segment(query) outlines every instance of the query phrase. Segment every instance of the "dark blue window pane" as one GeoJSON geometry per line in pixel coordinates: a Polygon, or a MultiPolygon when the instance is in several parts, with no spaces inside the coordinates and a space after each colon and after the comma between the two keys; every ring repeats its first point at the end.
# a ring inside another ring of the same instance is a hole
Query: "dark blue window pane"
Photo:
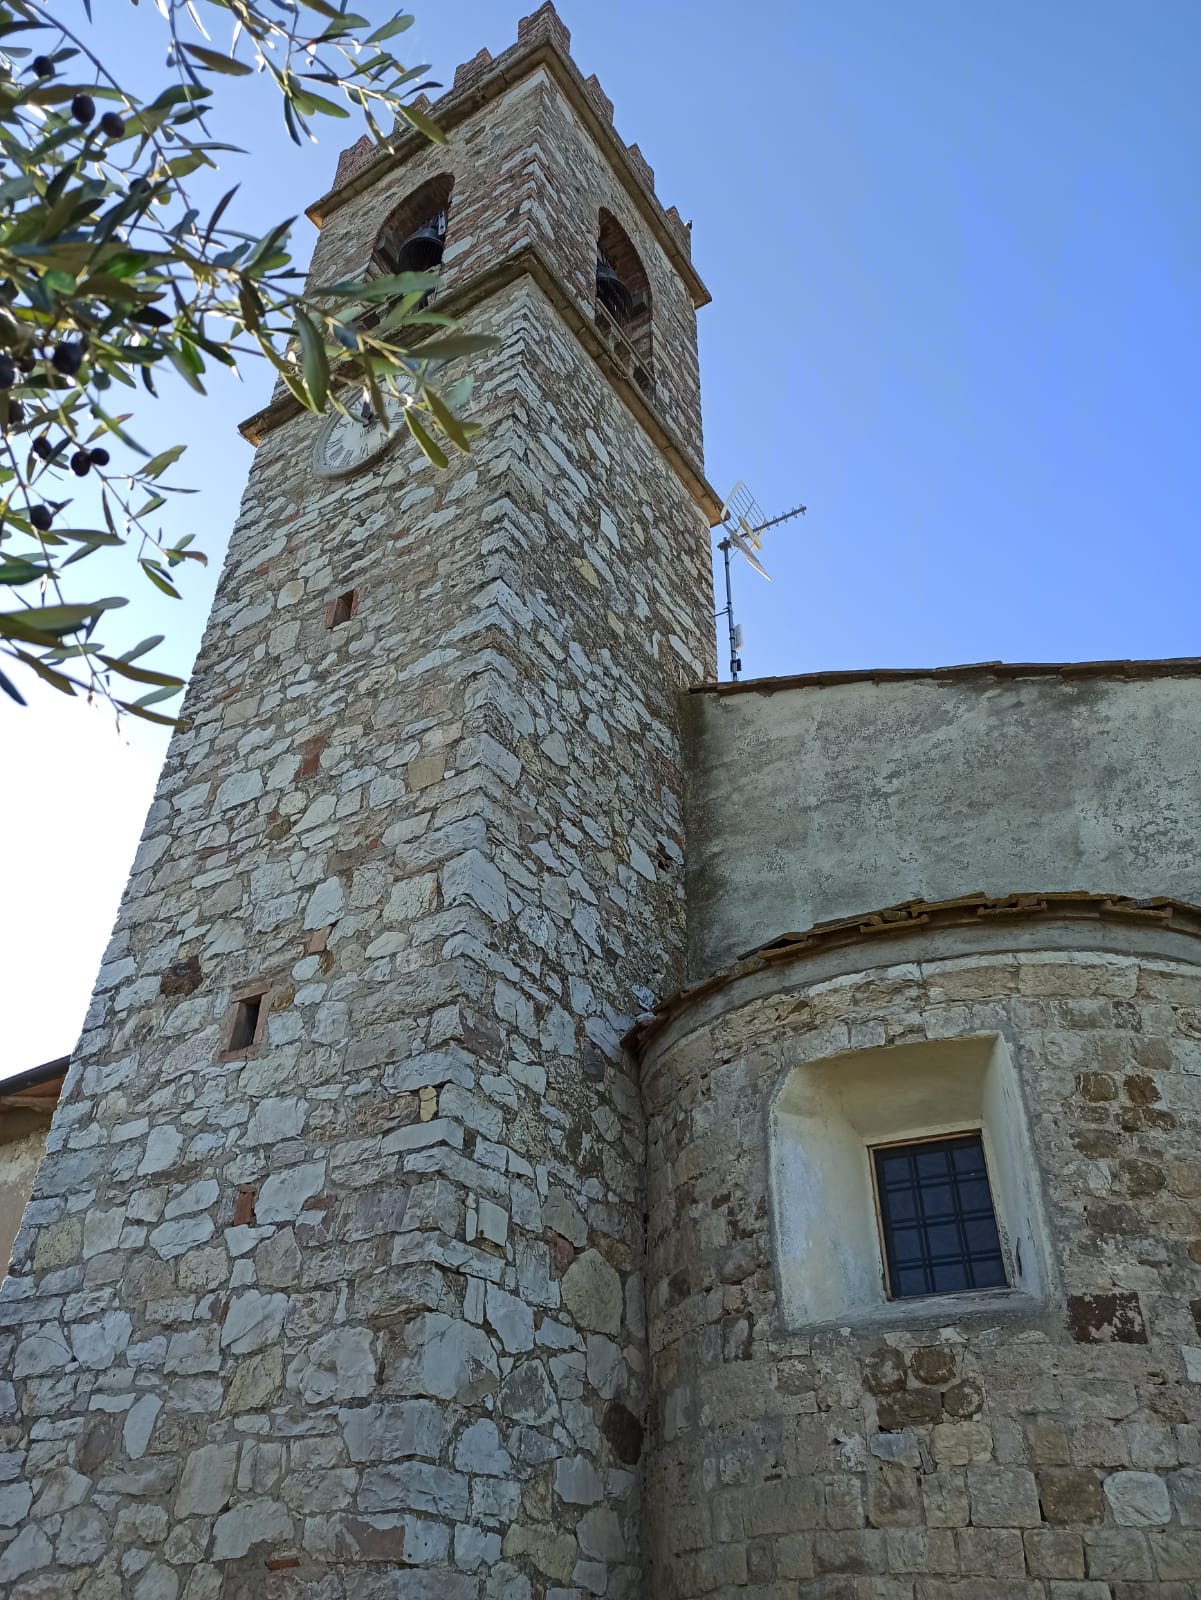
{"type": "Polygon", "coordinates": [[[985,1177],[985,1166],[982,1145],[977,1142],[973,1145],[960,1145],[951,1152],[956,1173],[961,1177],[974,1176],[985,1177]]]}
{"type": "Polygon", "coordinates": [[[958,1209],[955,1188],[951,1183],[923,1183],[921,1189],[922,1211],[926,1217],[945,1217],[955,1215],[958,1209]]]}
{"type": "Polygon", "coordinates": [[[919,1179],[948,1177],[947,1151],[938,1146],[922,1146],[915,1149],[915,1163],[919,1179]]]}
{"type": "Polygon", "coordinates": [[[881,1152],[877,1159],[877,1170],[880,1181],[887,1185],[898,1183],[907,1184],[910,1180],[910,1158],[908,1153],[896,1154],[881,1152]]]}
{"type": "Polygon", "coordinates": [[[991,1210],[992,1202],[988,1184],[985,1178],[959,1181],[958,1187],[959,1205],[966,1211],[991,1210]]]}
{"type": "Polygon", "coordinates": [[[973,1270],[974,1286],[980,1288],[1003,1287],[1007,1284],[1002,1258],[997,1255],[992,1257],[974,1258],[972,1264],[973,1270]]]}
{"type": "Polygon", "coordinates": [[[969,1288],[968,1267],[965,1261],[936,1264],[932,1270],[934,1292],[953,1292],[969,1288]]]}
{"type": "Polygon", "coordinates": [[[993,1253],[999,1253],[999,1244],[996,1226],[992,1217],[985,1219],[964,1221],[964,1231],[967,1247],[970,1254],[983,1256],[993,1253]]]}
{"type": "Polygon", "coordinates": [[[932,1258],[959,1257],[962,1253],[960,1235],[958,1225],[952,1224],[931,1226],[926,1231],[927,1247],[932,1258]]]}
{"type": "Polygon", "coordinates": [[[893,1235],[893,1248],[898,1263],[920,1261],[924,1258],[922,1235],[920,1228],[895,1228],[893,1235]]]}
{"type": "Polygon", "coordinates": [[[973,1134],[878,1150],[873,1155],[890,1289],[895,1298],[1004,1286],[1006,1281],[981,1137],[973,1134]]]}

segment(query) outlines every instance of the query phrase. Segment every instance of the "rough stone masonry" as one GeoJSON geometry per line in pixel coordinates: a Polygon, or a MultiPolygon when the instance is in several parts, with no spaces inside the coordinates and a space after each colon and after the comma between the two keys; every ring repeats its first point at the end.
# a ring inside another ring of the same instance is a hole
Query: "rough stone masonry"
{"type": "Polygon", "coordinates": [[[611,105],[570,61],[566,28],[544,5],[501,57],[475,56],[436,109],[450,145],[354,146],[317,205],[316,278],[356,272],[417,190],[450,195],[440,304],[498,342],[473,365],[481,433],[471,457],[438,474],[404,438],[352,477],[320,477],[312,455],[321,425],[279,394],[243,428],[258,450],[185,709],[192,726],[173,741],[0,1301],[0,1592],[14,1600],[726,1600],[1195,1600],[1201,1593],[1201,909],[1189,903],[1200,853],[1198,662],[864,674],[716,686],[708,526],[718,507],[703,475],[694,310],[706,300],[679,216],[656,200],[649,166],[613,129],[611,105]],[[984,1294],[888,1299],[868,1173],[868,1145],[977,1129],[992,1164],[1007,1283],[984,1294]],[[645,275],[648,322],[634,364],[595,303],[602,233],[645,275]],[[822,1255],[827,1310],[859,1272],[838,1315],[797,1316],[822,1255]],[[812,1183],[836,1147],[843,1188],[812,1183]]]}
{"type": "Polygon", "coordinates": [[[714,673],[707,506],[700,451],[694,304],[707,298],[687,259],[688,231],[655,200],[649,167],[614,134],[608,103],[567,58],[567,30],[545,6],[498,61],[476,58],[437,108],[449,149],[416,138],[354,173],[322,201],[314,278],[359,270],[390,213],[434,174],[453,177],[441,303],[499,344],[473,366],[481,436],[471,457],[438,474],[405,438],[360,476],[322,480],[311,467],[318,422],[277,402],[249,426],[260,444],[184,711],[193,727],[173,741],[0,1304],[5,1453],[0,1456],[0,1587],[15,1600],[213,1600],[230,1597],[634,1595],[641,1567],[639,1471],[649,1397],[642,1278],[644,1128],[636,1081],[618,1043],[636,1014],[683,978],[682,802],[677,689],[714,673]],[[614,215],[643,262],[654,307],[653,396],[615,364],[594,319],[599,210],[614,215]],[[231,1013],[257,997],[257,1039],[238,1049],[231,1013]],[[328,602],[357,590],[351,618],[329,627],[328,602]]]}

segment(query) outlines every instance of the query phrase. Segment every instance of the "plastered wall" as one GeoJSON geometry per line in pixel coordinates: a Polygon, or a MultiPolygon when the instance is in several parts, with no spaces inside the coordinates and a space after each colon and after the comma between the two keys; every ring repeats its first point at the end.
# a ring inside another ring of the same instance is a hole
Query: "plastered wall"
{"type": "Polygon", "coordinates": [[[1135,678],[1066,676],[1037,669],[1021,678],[972,677],[774,687],[771,680],[734,695],[703,691],[688,698],[692,761],[688,812],[691,973],[697,979],[775,935],[917,898],[946,899],[980,890],[993,895],[1075,890],[1201,900],[1201,695],[1196,668],[1186,675],[1135,678]]]}

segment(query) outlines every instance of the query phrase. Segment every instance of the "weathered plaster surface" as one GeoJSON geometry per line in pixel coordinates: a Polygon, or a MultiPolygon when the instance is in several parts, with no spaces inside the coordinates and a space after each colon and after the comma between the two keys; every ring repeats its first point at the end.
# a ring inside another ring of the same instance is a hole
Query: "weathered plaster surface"
{"type": "Polygon", "coordinates": [[[33,1111],[0,1111],[0,1278],[7,1269],[12,1244],[20,1223],[22,1213],[31,1193],[37,1168],[42,1158],[50,1125],[49,1117],[33,1111]]]}
{"type": "Polygon", "coordinates": [[[1083,889],[1141,897],[1163,894],[1201,901],[1201,683],[1196,676],[1128,680],[1032,676],[1015,680],[859,682],[722,695],[701,692],[688,697],[691,752],[688,821],[691,973],[697,979],[779,933],[917,898],[944,899],[979,890],[991,894],[1083,889]]]}

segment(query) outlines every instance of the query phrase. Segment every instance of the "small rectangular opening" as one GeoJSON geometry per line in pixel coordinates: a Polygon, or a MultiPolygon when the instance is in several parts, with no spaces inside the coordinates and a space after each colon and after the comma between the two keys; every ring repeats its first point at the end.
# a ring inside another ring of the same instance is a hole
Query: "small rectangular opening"
{"type": "Polygon", "coordinates": [[[355,615],[358,605],[358,591],[353,589],[340,595],[328,603],[326,610],[326,627],[332,628],[348,621],[355,615]]]}
{"type": "Polygon", "coordinates": [[[234,992],[226,1023],[225,1040],[219,1057],[223,1060],[245,1054],[261,1042],[269,1008],[269,986],[264,980],[245,985],[234,992]]]}
{"type": "Polygon", "coordinates": [[[247,1049],[255,1042],[259,1019],[262,999],[262,995],[256,995],[234,1002],[234,1016],[230,1035],[229,1048],[232,1051],[247,1049]]]}
{"type": "Polygon", "coordinates": [[[871,1152],[889,1295],[894,1299],[1008,1286],[981,1133],[973,1131],[950,1137],[940,1137],[874,1147],[871,1152]]]}

